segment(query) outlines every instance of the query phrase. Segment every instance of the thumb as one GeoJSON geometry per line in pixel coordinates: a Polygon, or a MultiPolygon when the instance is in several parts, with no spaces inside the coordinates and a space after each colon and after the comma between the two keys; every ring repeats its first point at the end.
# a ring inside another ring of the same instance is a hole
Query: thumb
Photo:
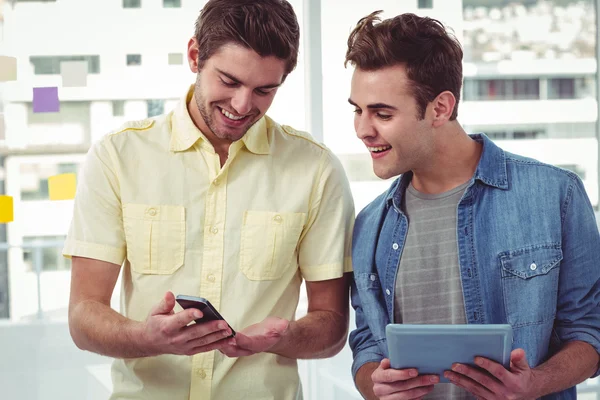
{"type": "Polygon", "coordinates": [[[379,368],[384,369],[389,369],[391,368],[391,364],[389,359],[388,358],[384,358],[380,363],[380,364],[379,368]]]}
{"type": "Polygon", "coordinates": [[[168,314],[174,309],[175,305],[175,298],[172,292],[168,291],[164,296],[160,303],[153,307],[151,314],[152,315],[168,314]]]}
{"type": "Polygon", "coordinates": [[[521,371],[526,370],[530,368],[528,363],[526,359],[525,353],[523,349],[516,349],[511,352],[511,358],[510,362],[511,370],[521,371]]]}
{"type": "Polygon", "coordinates": [[[290,322],[288,320],[282,319],[277,320],[271,327],[271,333],[275,335],[282,335],[288,330],[290,322]]]}

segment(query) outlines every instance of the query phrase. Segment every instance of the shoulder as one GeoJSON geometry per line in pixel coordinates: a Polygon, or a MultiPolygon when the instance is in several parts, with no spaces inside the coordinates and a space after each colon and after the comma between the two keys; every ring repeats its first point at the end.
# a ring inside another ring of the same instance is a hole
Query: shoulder
{"type": "Polygon", "coordinates": [[[580,180],[579,176],[575,173],[571,171],[554,165],[548,164],[532,158],[526,157],[509,152],[505,152],[506,161],[508,169],[512,170],[514,176],[520,178],[525,178],[538,179],[547,184],[577,184],[580,180]]]}
{"type": "Polygon", "coordinates": [[[135,131],[146,131],[151,129],[155,125],[157,121],[155,119],[147,118],[149,119],[136,120],[132,121],[128,121],[118,128],[108,133],[106,136],[109,137],[122,134],[126,132],[135,131]]]}

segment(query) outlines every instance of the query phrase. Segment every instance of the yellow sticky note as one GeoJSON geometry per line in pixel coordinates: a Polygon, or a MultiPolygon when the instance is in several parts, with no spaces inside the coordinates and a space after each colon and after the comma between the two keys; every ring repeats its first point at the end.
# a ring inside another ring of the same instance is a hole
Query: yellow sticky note
{"type": "Polygon", "coordinates": [[[17,78],[17,59],[14,57],[0,55],[0,82],[11,81],[15,81],[17,78]]]}
{"type": "Polygon", "coordinates": [[[10,196],[0,195],[0,223],[5,223],[12,222],[14,219],[13,198],[10,196]]]}
{"type": "Polygon", "coordinates": [[[72,173],[53,176],[48,179],[49,192],[50,200],[70,200],[75,198],[76,190],[76,175],[72,173]]]}

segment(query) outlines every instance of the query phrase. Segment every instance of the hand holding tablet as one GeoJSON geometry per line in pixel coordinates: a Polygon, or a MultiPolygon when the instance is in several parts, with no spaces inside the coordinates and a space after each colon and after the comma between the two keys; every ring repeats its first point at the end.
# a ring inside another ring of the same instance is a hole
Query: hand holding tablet
{"type": "Polygon", "coordinates": [[[441,382],[449,382],[444,376],[444,371],[449,370],[455,362],[476,367],[474,360],[477,355],[502,364],[505,368],[509,367],[512,344],[512,329],[510,325],[425,325],[389,324],[386,328],[386,332],[391,368],[398,369],[416,368],[420,375],[438,375],[441,382]]]}

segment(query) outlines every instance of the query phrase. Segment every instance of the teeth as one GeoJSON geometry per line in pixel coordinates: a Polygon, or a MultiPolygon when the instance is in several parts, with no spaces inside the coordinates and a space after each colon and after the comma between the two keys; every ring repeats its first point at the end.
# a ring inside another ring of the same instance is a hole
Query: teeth
{"type": "Polygon", "coordinates": [[[375,147],[371,147],[367,146],[368,150],[372,152],[379,152],[387,150],[391,148],[391,146],[385,146],[375,147]]]}
{"type": "Polygon", "coordinates": [[[222,114],[226,116],[228,118],[232,120],[240,120],[244,118],[244,116],[235,116],[227,111],[223,109],[221,109],[222,114]]]}

